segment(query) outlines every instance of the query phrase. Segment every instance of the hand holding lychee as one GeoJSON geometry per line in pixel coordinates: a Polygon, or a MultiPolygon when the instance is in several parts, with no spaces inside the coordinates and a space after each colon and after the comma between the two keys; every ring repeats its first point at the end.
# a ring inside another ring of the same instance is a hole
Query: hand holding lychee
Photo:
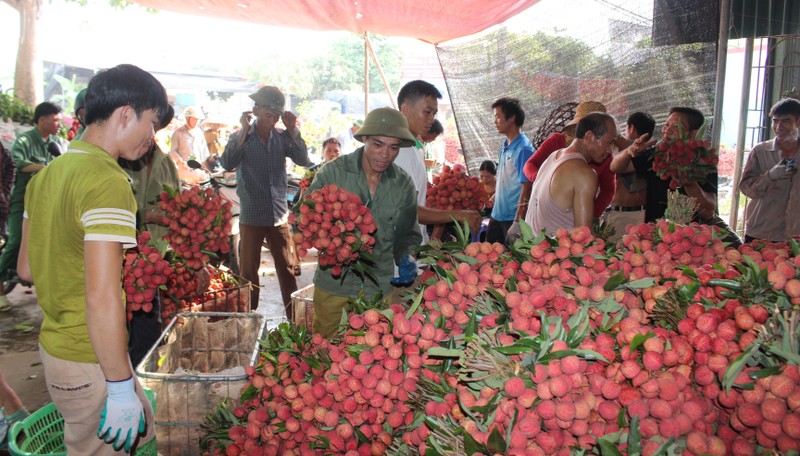
{"type": "Polygon", "coordinates": [[[300,256],[304,256],[309,248],[316,248],[319,252],[319,266],[324,269],[329,269],[333,277],[339,277],[349,267],[371,252],[376,240],[371,234],[377,230],[377,225],[369,208],[366,207],[358,196],[332,183],[305,195],[298,205],[297,213],[291,213],[289,221],[300,231],[293,236],[300,256]]]}

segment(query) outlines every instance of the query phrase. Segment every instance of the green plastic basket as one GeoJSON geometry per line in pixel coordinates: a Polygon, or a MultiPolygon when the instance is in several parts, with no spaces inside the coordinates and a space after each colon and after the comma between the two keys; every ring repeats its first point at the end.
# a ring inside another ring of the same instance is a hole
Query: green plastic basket
{"type": "MultiPolygon", "coordinates": [[[[9,453],[13,456],[66,456],[66,448],[63,441],[64,420],[53,403],[48,403],[30,415],[24,420],[14,424],[8,436],[9,453]]],[[[138,456],[157,456],[157,445],[156,438],[138,448],[134,455],[138,456]]],[[[150,389],[145,388],[145,393],[155,411],[155,397],[150,389]]]]}

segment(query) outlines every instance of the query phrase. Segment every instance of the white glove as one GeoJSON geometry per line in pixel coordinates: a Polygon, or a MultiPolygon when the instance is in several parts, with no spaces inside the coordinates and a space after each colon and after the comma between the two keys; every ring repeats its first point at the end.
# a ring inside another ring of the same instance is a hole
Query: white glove
{"type": "Polygon", "coordinates": [[[768,172],[768,176],[771,180],[775,181],[780,180],[789,179],[793,176],[796,171],[795,167],[788,167],[785,160],[783,160],[771,168],[768,172]]]}
{"type": "Polygon", "coordinates": [[[522,236],[519,221],[514,221],[507,232],[505,241],[507,245],[513,244],[516,240],[521,239],[522,236]]]}
{"type": "Polygon", "coordinates": [[[106,381],[108,390],[108,396],[102,413],[97,435],[117,451],[124,448],[124,451],[129,452],[138,434],[144,433],[146,424],[142,405],[135,391],[135,383],[132,376],[126,380],[114,382],[106,381]]]}

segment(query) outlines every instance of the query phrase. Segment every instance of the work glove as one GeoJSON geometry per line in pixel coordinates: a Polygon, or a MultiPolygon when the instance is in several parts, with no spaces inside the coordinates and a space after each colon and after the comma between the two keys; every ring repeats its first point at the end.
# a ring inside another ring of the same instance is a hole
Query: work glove
{"type": "Polygon", "coordinates": [[[113,382],[107,380],[108,396],[101,417],[97,435],[106,443],[111,444],[115,451],[123,450],[129,452],[139,433],[144,433],[146,424],[142,405],[134,389],[135,382],[132,376],[125,380],[113,382]]]}
{"type": "Polygon", "coordinates": [[[519,221],[514,221],[507,232],[505,242],[508,246],[509,245],[513,244],[516,240],[521,239],[522,236],[519,221]]]}
{"type": "Polygon", "coordinates": [[[393,277],[390,281],[392,285],[400,287],[406,287],[412,284],[416,277],[417,271],[416,259],[410,255],[407,254],[402,257],[397,269],[397,277],[393,277]]]}
{"type": "Polygon", "coordinates": [[[792,166],[788,166],[785,160],[783,160],[771,168],[768,172],[768,177],[774,181],[786,179],[790,179],[794,174],[797,170],[792,166]]]}

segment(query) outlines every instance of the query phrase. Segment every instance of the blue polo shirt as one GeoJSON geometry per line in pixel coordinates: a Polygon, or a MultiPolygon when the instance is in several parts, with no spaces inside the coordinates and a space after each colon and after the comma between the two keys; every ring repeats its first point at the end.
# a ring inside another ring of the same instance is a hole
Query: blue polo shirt
{"type": "Polygon", "coordinates": [[[506,138],[500,151],[496,180],[496,190],[494,206],[491,215],[494,220],[505,222],[511,222],[515,220],[519,199],[522,189],[522,184],[530,182],[523,173],[524,165],[534,152],[530,141],[524,133],[520,132],[519,136],[509,144],[506,138]]]}

